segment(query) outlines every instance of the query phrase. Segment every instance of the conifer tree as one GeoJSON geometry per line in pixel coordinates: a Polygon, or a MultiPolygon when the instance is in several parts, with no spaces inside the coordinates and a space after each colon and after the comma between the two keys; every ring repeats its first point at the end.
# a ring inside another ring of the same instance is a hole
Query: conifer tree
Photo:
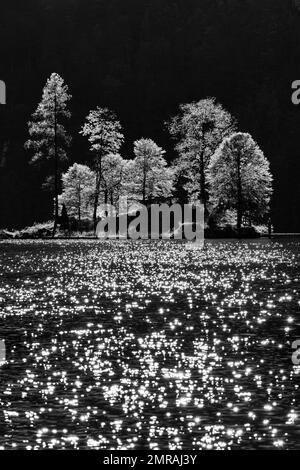
{"type": "Polygon", "coordinates": [[[38,163],[42,164],[48,162],[48,167],[52,189],[54,193],[54,220],[53,237],[55,236],[59,215],[59,208],[58,197],[60,190],[60,186],[61,164],[67,160],[66,148],[71,144],[71,139],[65,128],[65,122],[71,115],[68,109],[68,103],[71,97],[68,93],[68,88],[63,79],[58,74],[53,73],[48,80],[43,90],[42,99],[32,116],[32,120],[28,124],[30,138],[29,138],[24,147],[33,151],[32,163],[38,163]]]}

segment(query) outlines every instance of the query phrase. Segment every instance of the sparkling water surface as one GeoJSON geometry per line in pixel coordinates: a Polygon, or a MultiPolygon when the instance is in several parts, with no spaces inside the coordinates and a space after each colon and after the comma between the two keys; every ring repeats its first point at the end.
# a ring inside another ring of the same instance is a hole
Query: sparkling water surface
{"type": "Polygon", "coordinates": [[[207,241],[204,250],[186,250],[184,244],[172,242],[21,241],[15,242],[0,242],[0,340],[5,342],[6,362],[0,366],[0,448],[5,449],[197,449],[300,449],[300,367],[292,363],[292,343],[300,338],[300,240],[276,241],[265,240],[241,241],[207,241]]]}

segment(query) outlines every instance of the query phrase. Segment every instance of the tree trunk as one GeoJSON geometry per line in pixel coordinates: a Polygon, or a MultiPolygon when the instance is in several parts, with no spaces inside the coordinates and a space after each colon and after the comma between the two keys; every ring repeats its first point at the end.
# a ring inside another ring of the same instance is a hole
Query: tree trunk
{"type": "Polygon", "coordinates": [[[243,211],[242,202],[242,192],[241,171],[241,162],[240,155],[238,155],[237,158],[237,228],[239,236],[241,234],[242,222],[243,211]]]}
{"type": "Polygon", "coordinates": [[[200,202],[203,204],[204,208],[205,216],[207,213],[207,209],[206,190],[206,181],[204,163],[204,151],[202,151],[200,157],[200,202]]]}
{"type": "Polygon", "coordinates": [[[144,172],[143,183],[142,195],[143,199],[143,205],[145,205],[146,199],[146,172],[144,172]]]}
{"type": "Polygon", "coordinates": [[[81,233],[81,186],[79,183],[79,187],[78,190],[79,188],[78,200],[79,204],[78,205],[78,217],[79,229],[81,233]]]}
{"type": "Polygon", "coordinates": [[[99,198],[100,184],[99,176],[97,174],[96,179],[96,183],[95,194],[94,205],[93,220],[94,230],[96,233],[97,223],[97,210],[99,202],[99,198]]]}
{"type": "Polygon", "coordinates": [[[58,198],[58,159],[57,138],[57,98],[55,93],[55,98],[54,119],[54,156],[55,162],[54,166],[55,190],[55,210],[54,219],[53,238],[54,238],[56,233],[58,222],[59,215],[58,198]]]}
{"type": "Polygon", "coordinates": [[[142,191],[143,205],[145,205],[146,201],[146,191],[147,173],[147,165],[146,158],[144,155],[144,160],[143,177],[143,184],[142,191]]]}
{"type": "Polygon", "coordinates": [[[99,197],[101,185],[102,173],[102,157],[98,155],[98,160],[96,170],[96,186],[95,190],[94,209],[93,217],[94,231],[96,235],[97,223],[97,211],[99,203],[99,197]]]}

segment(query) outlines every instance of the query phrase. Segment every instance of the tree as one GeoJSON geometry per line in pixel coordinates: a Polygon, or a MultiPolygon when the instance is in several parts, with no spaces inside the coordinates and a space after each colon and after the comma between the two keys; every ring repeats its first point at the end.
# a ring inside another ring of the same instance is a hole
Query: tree
{"type": "Polygon", "coordinates": [[[28,124],[30,138],[25,144],[25,148],[32,150],[34,154],[31,161],[33,163],[41,162],[44,160],[50,160],[53,167],[51,171],[54,181],[54,197],[55,201],[54,220],[53,237],[55,236],[59,215],[59,209],[58,196],[60,188],[60,164],[67,159],[66,148],[71,144],[71,139],[65,130],[64,123],[71,115],[68,109],[68,103],[72,96],[68,94],[68,87],[64,83],[63,79],[57,74],[53,73],[48,80],[43,90],[42,100],[33,114],[32,119],[28,124]]]}
{"type": "Polygon", "coordinates": [[[242,225],[243,217],[247,215],[249,217],[261,217],[269,212],[269,206],[272,193],[272,183],[273,179],[270,170],[269,162],[257,144],[249,134],[245,133],[236,133],[225,139],[212,157],[209,169],[209,181],[212,200],[215,206],[223,210],[230,209],[234,209],[237,214],[237,227],[240,232],[242,225]]]}
{"type": "Polygon", "coordinates": [[[124,171],[126,163],[124,159],[118,154],[110,154],[103,157],[102,168],[102,173],[104,193],[104,202],[114,205],[119,199],[124,179],[124,171]]]}
{"type": "Polygon", "coordinates": [[[89,167],[75,163],[74,165],[70,167],[66,173],[62,176],[63,190],[61,200],[65,205],[69,215],[75,217],[78,221],[80,226],[82,218],[87,218],[91,215],[92,205],[91,201],[94,193],[95,179],[95,174],[89,167]]]}
{"type": "MultiPolygon", "coordinates": [[[[295,69],[298,59],[300,39],[300,11],[295,8],[296,0],[247,0],[207,0],[195,1],[175,0],[169,1],[80,0],[12,2],[18,6],[18,16],[11,2],[1,2],[0,29],[1,79],[7,79],[8,105],[0,107],[0,142],[9,142],[5,167],[1,167],[2,226],[22,226],[45,212],[44,197],[35,205],[39,179],[25,175],[26,168],[22,157],[23,129],[26,123],[27,105],[34,110],[37,83],[51,64],[59,64],[64,70],[64,77],[72,77],[72,91],[76,89],[78,119],[86,105],[100,95],[103,103],[119,110],[130,135],[155,135],[158,142],[166,138],[158,124],[179,102],[183,103],[218,93],[218,99],[231,108],[239,119],[242,127],[250,130],[272,161],[276,180],[276,223],[281,230],[300,232],[300,187],[298,180],[300,161],[299,108],[290,105],[289,90],[291,81],[300,77],[295,69]],[[12,188],[11,177],[19,183],[12,188]]],[[[82,157],[82,145],[73,145],[72,158],[79,162],[82,157]]],[[[76,117],[71,124],[75,134],[78,126],[76,117]]]]}
{"type": "Polygon", "coordinates": [[[117,154],[121,147],[124,140],[124,136],[122,132],[122,127],[120,123],[113,112],[106,108],[97,107],[97,109],[90,112],[80,133],[84,136],[88,138],[90,145],[90,149],[95,155],[93,163],[93,167],[96,175],[94,197],[94,209],[93,213],[94,229],[96,229],[97,221],[97,212],[103,176],[102,164],[104,156],[110,154],[117,154]]]}
{"type": "Polygon", "coordinates": [[[145,204],[163,198],[171,197],[173,189],[173,181],[174,175],[172,170],[167,167],[167,163],[164,157],[165,151],[158,146],[152,139],[140,139],[134,143],[134,149],[135,159],[127,164],[126,172],[127,176],[127,186],[134,199],[145,204]]]}
{"type": "Polygon", "coordinates": [[[180,169],[177,173],[181,175],[185,174],[188,181],[185,187],[192,199],[199,199],[207,210],[208,194],[207,172],[210,160],[212,156],[224,138],[232,133],[235,129],[236,124],[233,118],[221,105],[217,103],[215,98],[208,98],[197,102],[193,102],[189,104],[184,104],[180,106],[180,113],[169,122],[167,126],[171,135],[179,141],[176,147],[179,157],[177,163],[180,169]]]}

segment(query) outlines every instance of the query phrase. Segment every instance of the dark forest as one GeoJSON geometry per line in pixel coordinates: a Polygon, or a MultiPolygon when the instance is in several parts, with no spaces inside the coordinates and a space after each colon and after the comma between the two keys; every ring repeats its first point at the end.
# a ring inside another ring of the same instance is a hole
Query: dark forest
{"type": "Polygon", "coordinates": [[[297,2],[290,0],[95,0],[37,0],[19,1],[1,2],[0,23],[0,79],[7,83],[7,104],[0,106],[0,227],[19,227],[50,219],[52,199],[49,193],[40,191],[42,182],[38,170],[29,165],[30,156],[23,146],[28,136],[27,122],[40,99],[43,86],[52,72],[60,74],[68,85],[73,98],[71,102],[72,117],[69,128],[73,141],[69,154],[69,162],[87,162],[88,146],[78,132],[89,110],[97,106],[107,106],[116,112],[124,128],[126,141],[121,152],[125,158],[132,156],[134,140],[143,137],[152,138],[167,151],[167,158],[170,162],[175,158],[174,145],[163,123],[177,112],[179,104],[214,96],[235,116],[242,131],[251,133],[271,162],[275,190],[272,206],[273,223],[277,232],[300,232],[300,187],[298,179],[300,174],[300,108],[291,103],[292,82],[300,78],[300,12],[296,7],[297,2]]]}

